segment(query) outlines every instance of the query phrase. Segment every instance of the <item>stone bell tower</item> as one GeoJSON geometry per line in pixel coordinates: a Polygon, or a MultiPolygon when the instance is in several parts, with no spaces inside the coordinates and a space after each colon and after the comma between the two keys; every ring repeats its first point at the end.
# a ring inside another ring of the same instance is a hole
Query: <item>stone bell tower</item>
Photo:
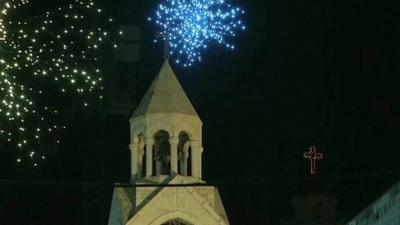
{"type": "Polygon", "coordinates": [[[109,220],[109,225],[119,225],[123,224],[136,225],[229,225],[227,217],[217,188],[207,184],[202,179],[202,123],[180,84],[167,60],[166,59],[159,72],[139,105],[134,112],[130,120],[131,139],[129,147],[131,154],[131,180],[129,184],[119,184],[115,185],[109,220]]]}
{"type": "Polygon", "coordinates": [[[134,112],[130,121],[131,125],[131,180],[147,177],[177,174],[201,179],[201,159],[202,149],[201,136],[202,122],[193,107],[178,81],[168,62],[169,61],[165,61],[158,75],[155,79],[138,107],[134,112]]]}

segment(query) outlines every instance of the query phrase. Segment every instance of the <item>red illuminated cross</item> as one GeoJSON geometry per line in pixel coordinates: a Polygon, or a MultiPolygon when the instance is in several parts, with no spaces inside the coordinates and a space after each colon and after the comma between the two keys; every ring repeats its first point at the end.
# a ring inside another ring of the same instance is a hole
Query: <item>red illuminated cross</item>
{"type": "Polygon", "coordinates": [[[315,174],[316,172],[316,160],[319,160],[323,158],[323,154],[318,152],[315,145],[311,145],[313,146],[310,146],[309,151],[308,151],[303,154],[304,158],[309,159],[310,161],[310,167],[311,174],[315,174]]]}

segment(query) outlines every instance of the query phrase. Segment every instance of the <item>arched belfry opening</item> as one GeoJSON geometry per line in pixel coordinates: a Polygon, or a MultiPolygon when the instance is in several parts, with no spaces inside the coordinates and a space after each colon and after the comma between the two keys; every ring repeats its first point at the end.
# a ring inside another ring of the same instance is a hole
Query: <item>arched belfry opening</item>
{"type": "Polygon", "coordinates": [[[153,155],[154,164],[153,165],[153,171],[155,171],[155,176],[162,175],[168,175],[170,174],[171,154],[171,146],[169,141],[170,137],[168,132],[164,130],[159,130],[161,131],[156,132],[154,136],[153,155]]]}
{"type": "Polygon", "coordinates": [[[190,139],[189,135],[186,132],[182,131],[179,133],[178,152],[178,170],[180,175],[187,176],[191,176],[191,154],[190,139]]]}
{"type": "Polygon", "coordinates": [[[193,225],[186,222],[182,221],[184,220],[177,219],[173,219],[175,220],[171,220],[161,224],[162,225],[193,225]]]}

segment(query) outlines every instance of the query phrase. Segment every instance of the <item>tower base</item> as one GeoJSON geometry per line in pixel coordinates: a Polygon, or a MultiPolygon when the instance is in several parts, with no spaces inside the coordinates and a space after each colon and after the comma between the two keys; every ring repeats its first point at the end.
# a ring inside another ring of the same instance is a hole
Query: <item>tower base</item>
{"type": "Polygon", "coordinates": [[[182,224],[187,225],[230,225],[225,212],[221,198],[216,187],[207,185],[202,181],[194,183],[188,183],[188,179],[194,179],[182,176],[177,175],[167,177],[160,183],[157,184],[153,181],[161,179],[153,179],[147,182],[144,180],[130,184],[117,184],[114,189],[112,203],[108,225],[158,225],[167,224],[171,221],[178,221],[182,224]]]}

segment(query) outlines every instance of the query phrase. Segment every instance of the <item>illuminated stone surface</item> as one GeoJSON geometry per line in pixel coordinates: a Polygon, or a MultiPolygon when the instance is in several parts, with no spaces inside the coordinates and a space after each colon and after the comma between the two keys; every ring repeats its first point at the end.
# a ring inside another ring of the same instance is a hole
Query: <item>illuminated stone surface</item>
{"type": "Polygon", "coordinates": [[[347,225],[399,225],[400,223],[400,182],[396,184],[368,207],[362,211],[354,218],[347,225]]]}
{"type": "Polygon", "coordinates": [[[108,225],[229,225],[227,217],[217,188],[206,184],[202,179],[202,123],[178,81],[168,62],[166,60],[161,69],[131,119],[131,142],[129,146],[131,153],[131,182],[127,185],[115,185],[108,225]]]}

